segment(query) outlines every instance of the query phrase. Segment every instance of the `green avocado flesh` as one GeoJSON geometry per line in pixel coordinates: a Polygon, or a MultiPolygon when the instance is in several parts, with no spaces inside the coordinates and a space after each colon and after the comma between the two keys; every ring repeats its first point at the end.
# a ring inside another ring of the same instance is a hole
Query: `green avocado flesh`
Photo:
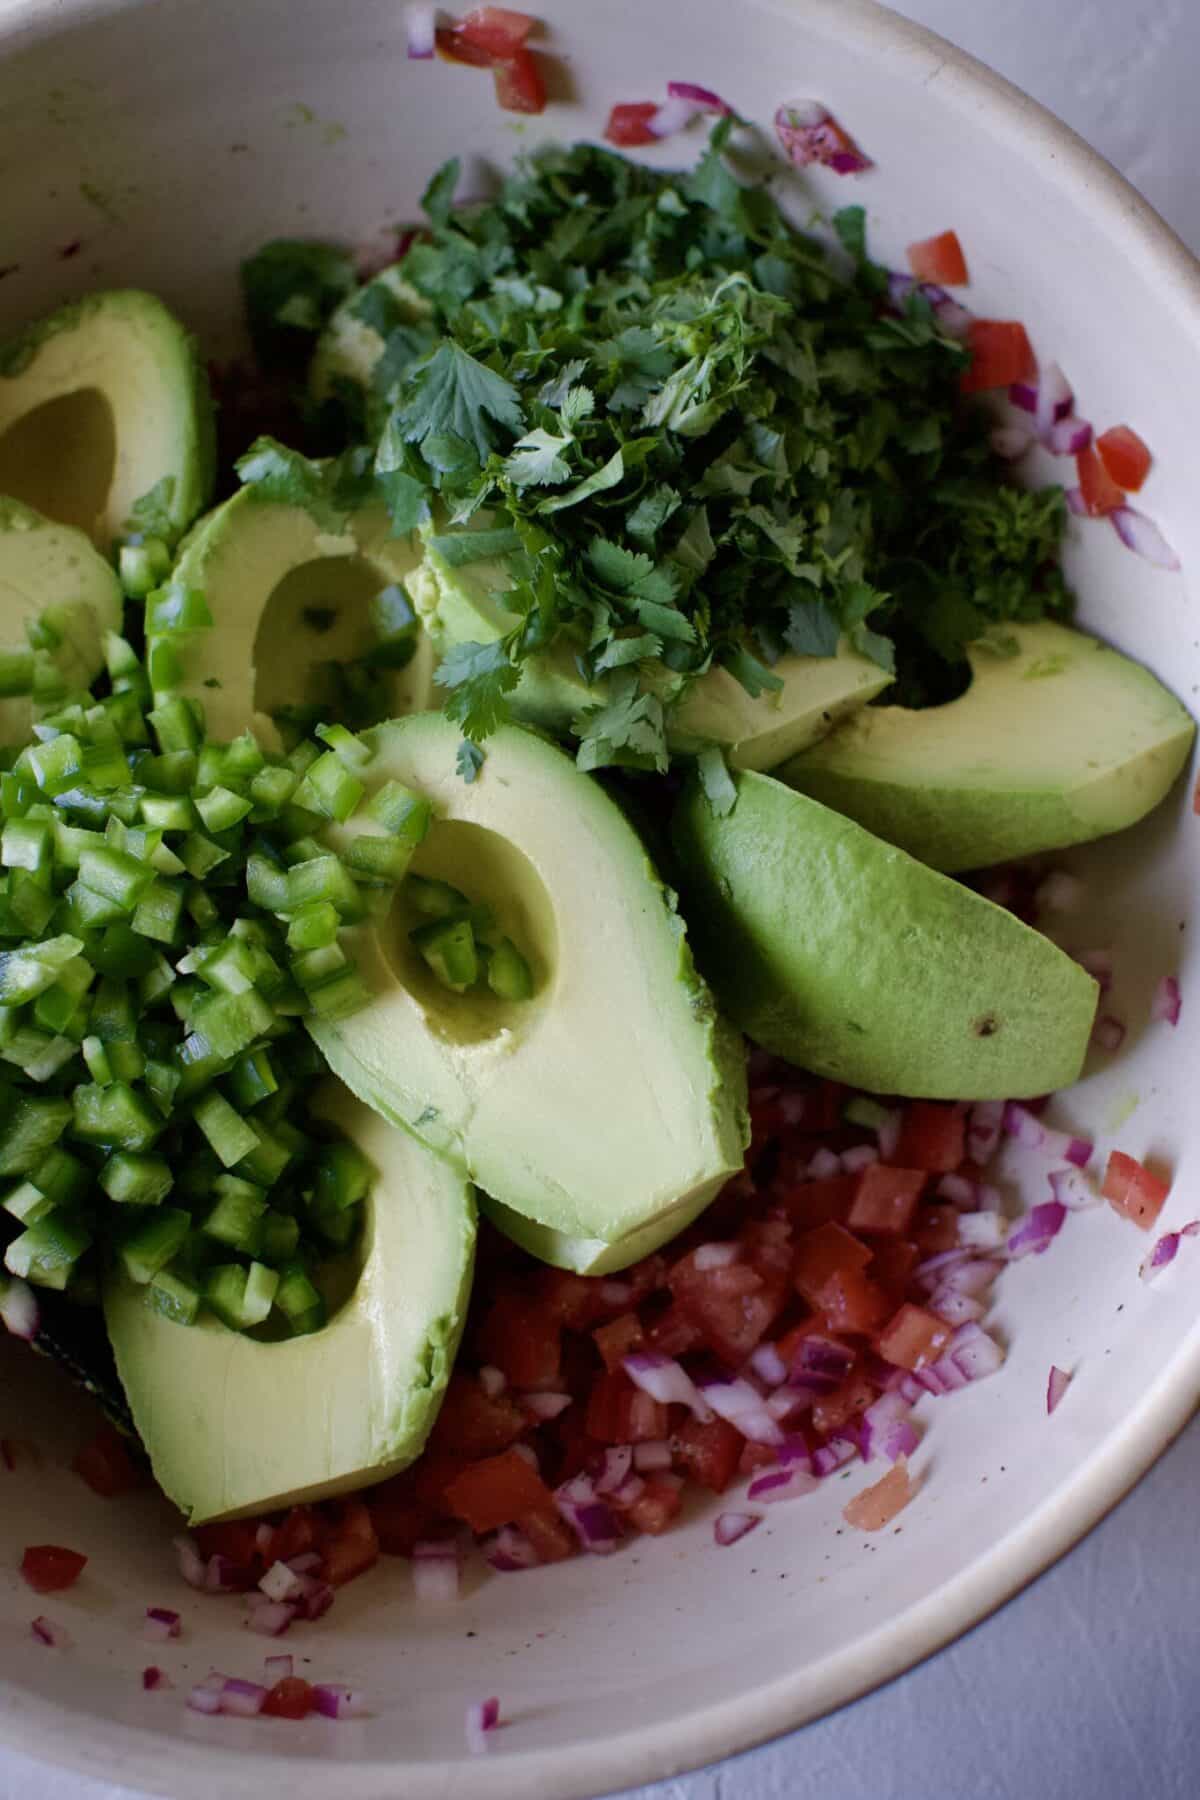
{"type": "MultiPolygon", "coordinates": [[[[436,820],[412,862],[414,872],[450,883],[493,911],[497,930],[519,945],[532,967],[532,996],[511,1002],[484,991],[451,994],[435,980],[408,938],[416,921],[402,886],[390,911],[346,935],[373,999],[344,1019],[307,1021],[334,1073],[390,1120],[411,1130],[512,1211],[560,1233],[612,1244],[634,1232],[661,1226],[663,1239],[691,1219],[741,1165],[747,1132],[744,1059],[740,1038],[717,1017],[711,996],[694,969],[683,926],[633,830],[615,804],[560,751],[522,727],[504,727],[489,738],[483,767],[470,784],[456,773],[457,731],[442,715],[425,714],[363,733],[373,759],[358,775],[370,791],[396,780],[430,798],[436,820]]],[[[357,818],[330,835],[339,848],[358,827],[357,818]]]]}
{"type": "MultiPolygon", "coordinates": [[[[286,705],[333,705],[330,665],[357,661],[377,642],[370,615],[371,599],[386,587],[404,584],[417,565],[419,553],[409,540],[394,538],[382,507],[352,513],[341,530],[324,529],[304,508],[260,498],[249,485],[199,523],[182,548],[173,584],[203,593],[213,626],[159,640],[169,646],[179,667],[170,689],[202,704],[209,736],[223,742],[252,727],[264,748],[276,749],[281,739],[271,714],[286,705]]],[[[432,700],[432,648],[422,631],[412,661],[382,677],[386,712],[398,714],[425,708],[432,700]]]]}
{"type": "MultiPolygon", "coordinates": [[[[121,630],[123,599],[116,573],[81,531],[53,522],[16,501],[0,498],[0,642],[6,650],[28,651],[27,628],[40,621],[47,646],[45,653],[55,665],[64,693],[88,688],[104,666],[104,634],[121,630]]],[[[0,697],[0,743],[26,743],[31,734],[35,706],[28,693],[0,697]]]]}
{"type": "Polygon", "coordinates": [[[309,393],[317,407],[340,398],[348,388],[361,397],[369,423],[376,426],[370,390],[372,373],[384,351],[386,341],[369,321],[373,311],[395,325],[420,323],[431,315],[432,307],[400,274],[399,264],[386,267],[334,310],[320,337],[309,368],[309,393]]]}
{"type": "MultiPolygon", "coordinates": [[[[783,685],[753,698],[728,671],[716,667],[697,679],[667,723],[670,749],[686,755],[718,743],[731,767],[770,768],[813,743],[889,686],[891,675],[844,644],[832,658],[783,654],[770,671],[783,685]]],[[[501,562],[490,560],[452,566],[435,546],[437,532],[427,530],[425,561],[413,599],[441,655],[458,643],[491,641],[513,628],[518,619],[503,606],[512,579],[501,562]]],[[[571,648],[561,644],[526,661],[510,703],[516,716],[558,736],[568,735],[574,719],[584,708],[603,705],[609,696],[604,677],[590,685],[581,674],[571,648]]]]}
{"type": "Polygon", "coordinates": [[[177,537],[208,501],[215,477],[214,422],[205,373],[193,340],[157,298],[130,289],[89,295],[0,345],[0,489],[62,523],[79,527],[102,549],[135,529],[177,537]],[[156,518],[139,521],[134,507],[153,495],[156,518]]]}
{"type": "Polygon", "coordinates": [[[770,776],[748,772],[736,776],[737,802],[730,814],[717,818],[696,785],[684,793],[673,823],[673,836],[700,963],[732,1018],[763,1047],[821,1075],[877,1092],[960,1100],[1033,1096],[1066,1086],[1078,1078],[1089,1040],[1099,988],[1091,976],[1049,941],[1007,912],[770,776]]]}
{"type": "Polygon", "coordinates": [[[472,1189],[456,1171],[330,1082],[314,1108],[350,1136],[375,1167],[377,1178],[367,1199],[356,1284],[319,1332],[278,1342],[263,1342],[227,1328],[207,1313],[193,1326],[177,1325],[144,1305],[144,1290],[117,1278],[103,1297],[106,1320],[125,1394],[160,1485],[195,1524],[326,1498],[386,1478],[417,1458],[438,1412],[464,1324],[472,1275],[476,1220],[472,1189]]]}
{"type": "Polygon", "coordinates": [[[840,812],[935,868],[954,872],[1100,838],[1135,823],[1163,799],[1186,762],[1196,729],[1188,712],[1148,670],[1081,632],[1049,622],[1006,626],[1017,647],[1016,655],[1000,655],[981,645],[971,648],[972,683],[963,695],[947,704],[916,711],[890,706],[864,708],[826,738],[776,771],[780,779],[840,812]]]}

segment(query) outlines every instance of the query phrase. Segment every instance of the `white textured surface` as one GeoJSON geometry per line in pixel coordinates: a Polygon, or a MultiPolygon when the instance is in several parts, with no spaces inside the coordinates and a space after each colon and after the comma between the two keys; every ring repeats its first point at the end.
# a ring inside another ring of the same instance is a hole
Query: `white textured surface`
{"type": "MultiPolygon", "coordinates": [[[[932,1800],[1078,1800],[1121,1800],[1134,1792],[1158,1800],[1182,1800],[1196,1791],[1200,1720],[1195,1704],[1200,1565],[1195,1555],[1195,1496],[1200,1489],[1200,1419],[1127,1501],[1056,1569],[967,1638],[892,1685],[785,1740],[694,1776],[640,1790],[625,1800],[932,1800]]],[[[1200,63],[1200,9],[1194,0],[1085,0],[1075,8],[1040,0],[917,0],[898,9],[961,43],[1044,102],[1101,150],[1141,189],[1189,243],[1200,250],[1200,114],[1194,106],[1194,71],[1200,63]]],[[[125,1789],[60,1775],[16,1757],[0,1757],[0,1798],[13,1800],[129,1800],[125,1789]]]]}

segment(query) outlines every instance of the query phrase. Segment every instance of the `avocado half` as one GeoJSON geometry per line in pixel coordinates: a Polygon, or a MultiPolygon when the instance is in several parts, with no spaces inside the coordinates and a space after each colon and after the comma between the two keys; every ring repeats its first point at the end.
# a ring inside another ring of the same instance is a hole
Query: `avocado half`
{"type": "MultiPolygon", "coordinates": [[[[637,1260],[651,1234],[659,1243],[688,1224],[742,1164],[747,1134],[744,1052],[740,1037],[720,1017],[694,966],[682,921],[621,809],[566,754],[528,730],[510,725],[489,736],[482,768],[470,784],[456,772],[459,731],[440,714],[429,713],[374,728],[362,735],[372,758],[357,774],[369,791],[398,780],[432,800],[436,822],[412,861],[413,872],[450,883],[495,915],[497,929],[521,948],[532,968],[533,996],[506,1002],[487,992],[452,993],[437,984],[408,940],[414,923],[402,885],[390,910],[346,934],[373,999],[347,1018],[308,1020],[309,1029],[336,1075],[387,1118],[413,1132],[515,1215],[561,1237],[599,1243],[612,1268],[637,1260]]],[[[371,821],[355,819],[329,834],[335,847],[371,821]]]]}
{"type": "Polygon", "coordinates": [[[950,871],[975,868],[1095,839],[1132,825],[1159,803],[1182,771],[1195,735],[1195,724],[1185,708],[1148,670],[1083,632],[1047,621],[1006,626],[1007,654],[981,644],[970,647],[971,686],[948,704],[915,710],[891,706],[864,708],[820,742],[775,771],[781,780],[849,817],[935,868],[950,871]]]}
{"type": "Polygon", "coordinates": [[[152,495],[168,536],[177,538],[210,499],[215,473],[215,431],[206,374],[195,342],[157,297],[134,289],[91,294],[30,326],[0,346],[0,489],[60,522],[80,527],[103,550],[137,527],[133,513],[138,502],[152,495]]]}
{"type": "Polygon", "coordinates": [[[473,1267],[476,1215],[473,1191],[462,1176],[330,1081],[318,1094],[313,1111],[341,1128],[373,1164],[377,1177],[366,1200],[356,1285],[319,1332],[279,1342],[263,1342],[227,1328],[209,1314],[192,1326],[176,1324],[146,1307],[143,1289],[114,1277],[103,1296],[106,1321],[125,1395],[160,1486],[194,1523],[253,1514],[329,1497],[387,1478],[418,1457],[441,1403],[466,1317],[473,1267]]]}

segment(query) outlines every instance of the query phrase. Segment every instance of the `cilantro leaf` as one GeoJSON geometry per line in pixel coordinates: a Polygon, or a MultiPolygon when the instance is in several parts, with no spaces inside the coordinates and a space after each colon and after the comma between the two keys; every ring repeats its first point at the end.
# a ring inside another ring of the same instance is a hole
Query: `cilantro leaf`
{"type": "Polygon", "coordinates": [[[664,771],[668,764],[663,707],[657,696],[640,691],[635,671],[622,668],[613,675],[610,696],[604,705],[586,709],[572,722],[572,730],[580,740],[576,758],[579,768],[586,770],[615,765],[664,771]]]}
{"type": "Polygon", "coordinates": [[[452,432],[473,445],[482,463],[495,446],[496,426],[517,437],[523,429],[524,419],[517,388],[453,341],[444,341],[412,379],[400,409],[399,428],[405,441],[419,443],[433,433],[452,432]]]}
{"type": "Polygon", "coordinates": [[[540,512],[554,512],[580,504],[595,495],[619,484],[624,475],[624,452],[619,447],[604,465],[585,478],[565,493],[542,502],[539,508],[540,512]]]}
{"type": "Polygon", "coordinates": [[[840,209],[833,214],[831,222],[839,241],[846,252],[860,262],[867,260],[866,231],[866,209],[860,205],[852,205],[840,209]]]}
{"type": "Polygon", "coordinates": [[[571,470],[563,455],[573,441],[572,436],[556,436],[542,428],[536,428],[519,439],[503,465],[503,471],[508,480],[518,487],[560,484],[570,479],[571,470]]]}
{"type": "Polygon", "coordinates": [[[420,203],[423,210],[436,227],[446,225],[453,207],[454,196],[461,173],[460,158],[454,157],[445,162],[434,174],[421,197],[420,203]]]}
{"type": "Polygon", "coordinates": [[[241,266],[241,286],[247,324],[257,357],[266,365],[304,356],[336,306],[354,290],[356,279],[352,255],[339,247],[326,243],[281,239],[267,243],[241,266]]]}
{"type": "Polygon", "coordinates": [[[435,671],[434,679],[437,684],[452,690],[444,709],[449,718],[461,725],[465,737],[477,741],[487,736],[508,717],[507,695],[518,684],[519,672],[510,660],[503,639],[488,643],[468,642],[450,646],[435,671]]]}
{"type": "Polygon", "coordinates": [[[783,681],[742,645],[723,658],[724,665],[749,695],[756,700],[765,692],[779,691],[783,686],[783,681]]]}
{"type": "Polygon", "coordinates": [[[430,518],[430,509],[425,480],[414,466],[416,459],[399,432],[394,417],[390,417],[381,436],[374,463],[374,474],[392,522],[392,534],[397,537],[407,535],[430,518]]]}
{"type": "Polygon", "coordinates": [[[702,788],[711,811],[718,817],[728,816],[736,806],[737,790],[729,771],[722,748],[714,745],[703,749],[697,757],[697,769],[702,788]]]}
{"type": "Polygon", "coordinates": [[[176,486],[175,477],[169,475],[163,477],[135,501],[124,527],[126,536],[157,536],[171,546],[178,534],[172,518],[171,511],[176,486]]]}
{"type": "Polygon", "coordinates": [[[467,738],[463,738],[458,747],[456,755],[456,772],[466,784],[473,784],[482,768],[486,754],[480,745],[467,738]]]}
{"type": "Polygon", "coordinates": [[[841,633],[838,619],[820,596],[799,594],[791,602],[788,609],[788,621],[783,634],[788,648],[801,656],[826,657],[836,654],[841,633]]]}
{"type": "Polygon", "coordinates": [[[303,508],[320,525],[335,530],[343,525],[348,507],[335,501],[334,494],[342,472],[338,464],[322,465],[268,437],[259,437],[234,465],[240,481],[260,500],[303,508]]]}

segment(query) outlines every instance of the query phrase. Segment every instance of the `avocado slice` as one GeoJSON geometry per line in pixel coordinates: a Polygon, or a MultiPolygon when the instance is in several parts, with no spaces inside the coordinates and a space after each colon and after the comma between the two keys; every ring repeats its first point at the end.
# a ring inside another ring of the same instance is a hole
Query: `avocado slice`
{"type": "MultiPolygon", "coordinates": [[[[523,727],[505,726],[488,738],[483,766],[469,785],[455,771],[458,730],[441,715],[430,712],[363,733],[373,760],[357,773],[370,792],[396,780],[431,800],[436,820],[413,860],[413,872],[457,888],[494,914],[495,928],[519,947],[533,969],[532,997],[507,1001],[483,989],[456,994],[439,985],[408,938],[419,917],[404,885],[389,912],[346,934],[374,999],[347,1018],[309,1020],[309,1028],[336,1075],[389,1119],[408,1128],[512,1211],[563,1234],[613,1243],[657,1223],[667,1236],[692,1218],[742,1164],[747,1131],[742,1040],[718,1018],[708,990],[695,971],[682,923],[635,833],[613,801],[561,751],[523,727]]],[[[330,835],[335,843],[371,823],[359,815],[330,835]]]]}
{"type": "MultiPolygon", "coordinates": [[[[698,679],[667,722],[670,749],[687,755],[718,743],[731,767],[769,769],[813,743],[885,689],[893,677],[843,642],[831,658],[783,654],[771,669],[783,686],[755,698],[724,668],[713,668],[698,679]]],[[[510,630],[518,619],[503,604],[513,580],[501,560],[489,559],[462,564],[449,561],[443,551],[448,536],[432,526],[422,528],[426,559],[413,598],[440,655],[457,642],[488,642],[510,630]]],[[[605,679],[589,685],[581,674],[571,647],[561,644],[526,660],[510,702],[514,715],[559,737],[569,735],[572,720],[585,708],[606,704],[608,694],[605,679]]],[[[479,517],[475,528],[486,528],[492,521],[479,517]]]]}
{"type": "Polygon", "coordinates": [[[329,1497],[386,1478],[417,1458],[438,1412],[465,1321],[473,1264],[476,1216],[471,1188],[455,1171],[330,1082],[317,1095],[313,1111],[341,1127],[373,1163],[378,1179],[366,1200],[356,1285],[323,1328],[311,1335],[267,1343],[230,1330],[207,1314],[191,1327],[174,1323],[144,1305],[144,1290],[118,1278],[110,1280],[104,1299],[106,1321],[130,1409],[162,1488],[196,1524],[329,1497]]]}
{"type": "MultiPolygon", "coordinates": [[[[324,528],[304,507],[261,498],[250,484],[201,521],[183,545],[174,576],[175,586],[203,593],[213,626],[150,641],[151,668],[157,642],[174,654],[170,690],[202,704],[209,736],[226,741],[252,726],[265,748],[277,748],[281,739],[270,714],[291,703],[332,704],[330,666],[355,661],[376,646],[378,637],[371,618],[372,601],[387,588],[403,587],[419,560],[419,549],[407,539],[392,538],[387,513],[379,506],[350,513],[341,531],[324,528]]],[[[433,651],[423,630],[416,630],[413,658],[402,667],[380,672],[382,710],[388,714],[419,710],[432,703],[433,651]]]]}
{"type": "Polygon", "coordinates": [[[1196,728],[1190,714],[1148,670],[1080,631],[1047,621],[1005,626],[1016,652],[1002,655],[981,642],[970,649],[972,685],[948,704],[917,710],[888,706],[865,708],[820,742],[776,771],[781,780],[850,817],[931,866],[948,871],[973,868],[1083,842],[1123,829],[1145,815],[1165,796],[1187,760],[1196,728]]]}
{"type": "Polygon", "coordinates": [[[399,263],[386,267],[337,306],[320,336],[309,367],[309,395],[318,407],[351,397],[353,406],[361,411],[374,437],[383,420],[373,417],[377,409],[370,377],[384,351],[387,331],[401,325],[419,327],[433,314],[431,304],[403,278],[399,263]]]}
{"type": "Polygon", "coordinates": [[[0,346],[0,489],[58,521],[84,530],[101,550],[136,528],[177,538],[208,501],[215,477],[215,434],[206,374],[194,341],[158,298],[138,290],[91,294],[23,330],[0,346]],[[134,516],[138,501],[145,501],[154,517],[134,516]]]}
{"type": "MultiPolygon", "coordinates": [[[[104,634],[122,630],[123,598],[116,572],[82,532],[47,519],[18,501],[0,497],[0,641],[13,650],[28,650],[27,629],[40,622],[47,652],[59,671],[64,689],[72,692],[89,687],[104,665],[104,634]]],[[[30,740],[35,703],[28,693],[0,697],[0,743],[13,744],[30,740]]]]}
{"type": "Polygon", "coordinates": [[[701,963],[732,1018],[765,1049],[824,1076],[883,1093],[965,1100],[1036,1096],[1070,1084],[1078,1077],[1088,1045],[1099,990],[1093,978],[1046,938],[982,897],[767,774],[736,774],[737,803],[725,817],[716,816],[696,784],[681,797],[672,828],[687,913],[701,963]]]}

